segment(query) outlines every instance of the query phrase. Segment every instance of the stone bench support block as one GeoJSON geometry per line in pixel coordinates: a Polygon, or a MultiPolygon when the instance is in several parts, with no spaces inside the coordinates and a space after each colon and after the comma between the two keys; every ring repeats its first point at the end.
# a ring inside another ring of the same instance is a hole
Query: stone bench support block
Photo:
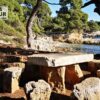
{"type": "Polygon", "coordinates": [[[60,93],[65,92],[65,73],[66,67],[59,67],[55,68],[47,67],[42,66],[40,70],[41,76],[41,77],[47,81],[55,92],[60,93]]]}
{"type": "Polygon", "coordinates": [[[19,89],[19,82],[21,74],[23,70],[23,68],[15,67],[9,67],[11,68],[7,68],[4,70],[4,74],[3,85],[3,91],[6,92],[12,93],[19,89]]]}

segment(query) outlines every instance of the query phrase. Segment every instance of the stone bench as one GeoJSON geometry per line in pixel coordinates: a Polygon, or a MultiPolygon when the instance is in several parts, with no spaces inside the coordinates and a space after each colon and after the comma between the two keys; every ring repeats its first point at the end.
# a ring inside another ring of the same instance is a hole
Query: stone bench
{"type": "Polygon", "coordinates": [[[28,57],[28,62],[29,64],[33,64],[33,69],[35,65],[38,65],[39,66],[41,78],[42,78],[47,81],[55,92],[60,93],[65,93],[68,88],[72,89],[74,84],[78,83],[79,81],[80,83],[80,79],[83,75],[79,65],[77,64],[79,63],[88,62],[93,60],[93,54],[72,53],[51,53],[47,54],[36,54],[29,56],[28,57]]]}

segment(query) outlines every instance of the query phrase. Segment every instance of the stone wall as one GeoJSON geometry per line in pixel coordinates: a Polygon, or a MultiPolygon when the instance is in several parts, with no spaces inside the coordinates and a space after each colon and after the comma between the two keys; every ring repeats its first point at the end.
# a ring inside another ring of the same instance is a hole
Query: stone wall
{"type": "Polygon", "coordinates": [[[41,51],[54,52],[55,50],[55,46],[53,42],[54,42],[52,38],[53,37],[42,36],[44,37],[36,37],[36,38],[31,40],[31,49],[32,49],[36,50],[41,51]]]}

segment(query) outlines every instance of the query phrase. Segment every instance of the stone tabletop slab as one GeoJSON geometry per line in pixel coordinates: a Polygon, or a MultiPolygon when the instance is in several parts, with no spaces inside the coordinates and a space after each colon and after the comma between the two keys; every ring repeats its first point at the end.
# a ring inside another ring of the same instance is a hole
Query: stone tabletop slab
{"type": "Polygon", "coordinates": [[[44,53],[42,54],[34,54],[30,56],[28,56],[28,62],[32,64],[37,65],[51,67],[56,67],[68,65],[79,63],[88,62],[93,60],[94,56],[93,54],[89,54],[75,53],[46,53],[48,54],[44,53]]]}

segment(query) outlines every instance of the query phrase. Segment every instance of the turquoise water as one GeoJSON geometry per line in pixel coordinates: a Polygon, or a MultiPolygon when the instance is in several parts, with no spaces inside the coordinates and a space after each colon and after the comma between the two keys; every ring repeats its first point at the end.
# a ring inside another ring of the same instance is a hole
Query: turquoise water
{"type": "Polygon", "coordinates": [[[100,54],[100,45],[84,45],[86,44],[80,45],[81,44],[76,44],[72,47],[75,49],[82,52],[91,53],[96,54],[100,54]]]}
{"type": "Polygon", "coordinates": [[[70,48],[70,47],[77,51],[82,52],[91,53],[96,54],[100,54],[100,45],[93,45],[79,44],[70,44],[64,43],[60,43],[59,46],[63,48],[70,48]]]}
{"type": "MultiPolygon", "coordinates": [[[[100,54],[100,45],[93,45],[79,44],[71,44],[71,45],[75,50],[83,52],[96,54],[100,54]]],[[[96,42],[100,42],[100,36],[94,38],[96,42]]]]}
{"type": "MultiPolygon", "coordinates": [[[[80,45],[80,50],[84,52],[97,54],[100,54],[100,45],[86,45],[82,44],[84,45],[80,45]]],[[[94,41],[100,42],[100,36],[93,38],[96,40],[94,41]]]]}

